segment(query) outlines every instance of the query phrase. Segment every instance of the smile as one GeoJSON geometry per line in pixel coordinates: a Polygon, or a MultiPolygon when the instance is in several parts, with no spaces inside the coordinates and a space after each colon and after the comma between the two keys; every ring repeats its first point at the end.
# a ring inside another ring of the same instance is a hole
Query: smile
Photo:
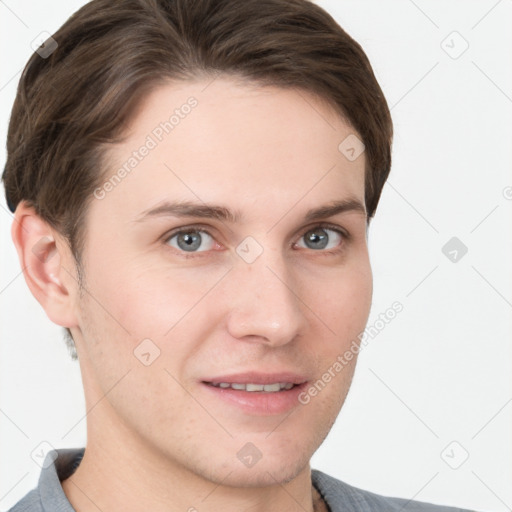
{"type": "Polygon", "coordinates": [[[222,388],[224,389],[229,388],[236,390],[252,392],[277,392],[285,390],[289,390],[296,385],[292,383],[273,383],[269,384],[239,383],[227,383],[223,382],[216,384],[209,382],[206,383],[212,386],[222,388]]]}

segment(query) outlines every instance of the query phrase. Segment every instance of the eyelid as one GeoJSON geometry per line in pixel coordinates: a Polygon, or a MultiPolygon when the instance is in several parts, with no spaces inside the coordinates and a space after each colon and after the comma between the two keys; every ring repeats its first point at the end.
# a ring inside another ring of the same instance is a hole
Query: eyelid
{"type": "Polygon", "coordinates": [[[163,241],[166,242],[171,238],[179,234],[194,231],[205,233],[214,238],[210,231],[212,229],[211,226],[197,225],[192,224],[192,225],[181,226],[181,227],[171,230],[164,235],[163,236],[163,241]]]}
{"type": "MultiPolygon", "coordinates": [[[[344,248],[347,242],[351,241],[351,236],[345,229],[338,225],[320,221],[304,227],[299,232],[299,238],[308,232],[316,228],[325,228],[337,232],[343,239],[339,248],[328,250],[311,251],[326,254],[333,254],[341,252],[344,248]]],[[[214,236],[209,232],[213,227],[200,224],[192,224],[173,229],[168,232],[162,237],[164,243],[167,243],[170,239],[179,234],[194,231],[205,233],[218,243],[214,236]]],[[[179,255],[185,255],[185,257],[200,257],[203,253],[207,253],[210,251],[200,251],[187,253],[186,251],[179,251],[179,255]]]]}
{"type": "MultiPolygon", "coordinates": [[[[206,227],[203,225],[198,225],[192,224],[173,229],[165,234],[162,238],[163,243],[167,245],[170,239],[182,233],[197,232],[203,233],[209,236],[217,243],[218,243],[215,238],[210,232],[211,228],[210,226],[206,227]]],[[[192,252],[180,251],[168,245],[167,247],[175,254],[177,254],[186,258],[201,257],[203,253],[207,253],[210,251],[202,251],[192,252]]]]}
{"type": "Polygon", "coordinates": [[[339,225],[330,223],[325,221],[319,221],[303,228],[300,232],[302,235],[311,230],[317,228],[327,228],[337,232],[341,235],[348,241],[351,237],[348,231],[339,225]]]}
{"type": "Polygon", "coordinates": [[[299,232],[300,238],[308,232],[313,230],[317,228],[322,228],[329,229],[335,232],[341,236],[342,240],[339,246],[336,248],[328,250],[317,250],[319,251],[309,250],[312,252],[316,252],[320,254],[334,255],[339,254],[343,252],[347,243],[351,241],[352,238],[350,234],[347,230],[336,224],[334,224],[324,221],[320,221],[312,224],[303,228],[299,232]]]}

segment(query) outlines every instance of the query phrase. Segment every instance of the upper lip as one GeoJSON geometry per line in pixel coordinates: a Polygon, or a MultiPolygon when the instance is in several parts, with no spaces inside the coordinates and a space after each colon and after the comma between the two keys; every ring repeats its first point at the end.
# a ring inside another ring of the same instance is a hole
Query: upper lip
{"type": "Polygon", "coordinates": [[[252,372],[247,372],[214,377],[202,379],[204,382],[216,384],[225,383],[233,384],[234,383],[246,384],[250,383],[259,384],[286,383],[301,384],[308,381],[308,378],[303,375],[297,373],[291,372],[265,373],[250,371],[252,372]]]}

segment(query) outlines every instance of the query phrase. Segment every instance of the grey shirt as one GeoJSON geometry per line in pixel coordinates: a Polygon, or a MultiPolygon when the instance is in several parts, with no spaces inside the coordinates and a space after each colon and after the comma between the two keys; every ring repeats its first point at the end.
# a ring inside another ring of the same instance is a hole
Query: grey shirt
{"type": "MultiPolygon", "coordinates": [[[[471,512],[459,508],[447,507],[399,498],[392,498],[379,495],[353,487],[318,470],[312,469],[311,474],[313,484],[325,501],[331,512],[471,512]]],[[[83,449],[61,449],[49,452],[45,459],[37,487],[31,491],[14,506],[9,512],[75,512],[64,493],[60,482],[71,476],[81,462],[84,453],[83,449]]]]}

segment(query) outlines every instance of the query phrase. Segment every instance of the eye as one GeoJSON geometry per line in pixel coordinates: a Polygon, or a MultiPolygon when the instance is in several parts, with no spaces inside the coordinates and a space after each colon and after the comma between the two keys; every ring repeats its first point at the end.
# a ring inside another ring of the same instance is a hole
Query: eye
{"type": "MultiPolygon", "coordinates": [[[[183,227],[170,233],[165,237],[164,242],[180,252],[189,254],[184,254],[185,257],[193,257],[194,254],[208,251],[212,249],[216,246],[216,241],[206,229],[199,227],[191,226],[183,227]]],[[[345,246],[344,241],[349,239],[349,235],[336,226],[321,224],[308,229],[300,238],[306,241],[305,245],[295,244],[308,249],[323,252],[329,254],[334,254],[340,252],[345,246]]]]}
{"type": "Polygon", "coordinates": [[[324,250],[328,253],[333,253],[338,252],[341,248],[333,251],[325,250],[326,249],[336,249],[344,239],[349,237],[340,229],[330,225],[319,225],[310,229],[303,234],[301,238],[305,240],[305,247],[315,250],[324,250]]]}
{"type": "Polygon", "coordinates": [[[187,252],[203,252],[211,249],[214,245],[214,240],[206,230],[197,228],[187,228],[173,233],[165,239],[166,243],[170,241],[169,245],[179,250],[187,252]]]}

